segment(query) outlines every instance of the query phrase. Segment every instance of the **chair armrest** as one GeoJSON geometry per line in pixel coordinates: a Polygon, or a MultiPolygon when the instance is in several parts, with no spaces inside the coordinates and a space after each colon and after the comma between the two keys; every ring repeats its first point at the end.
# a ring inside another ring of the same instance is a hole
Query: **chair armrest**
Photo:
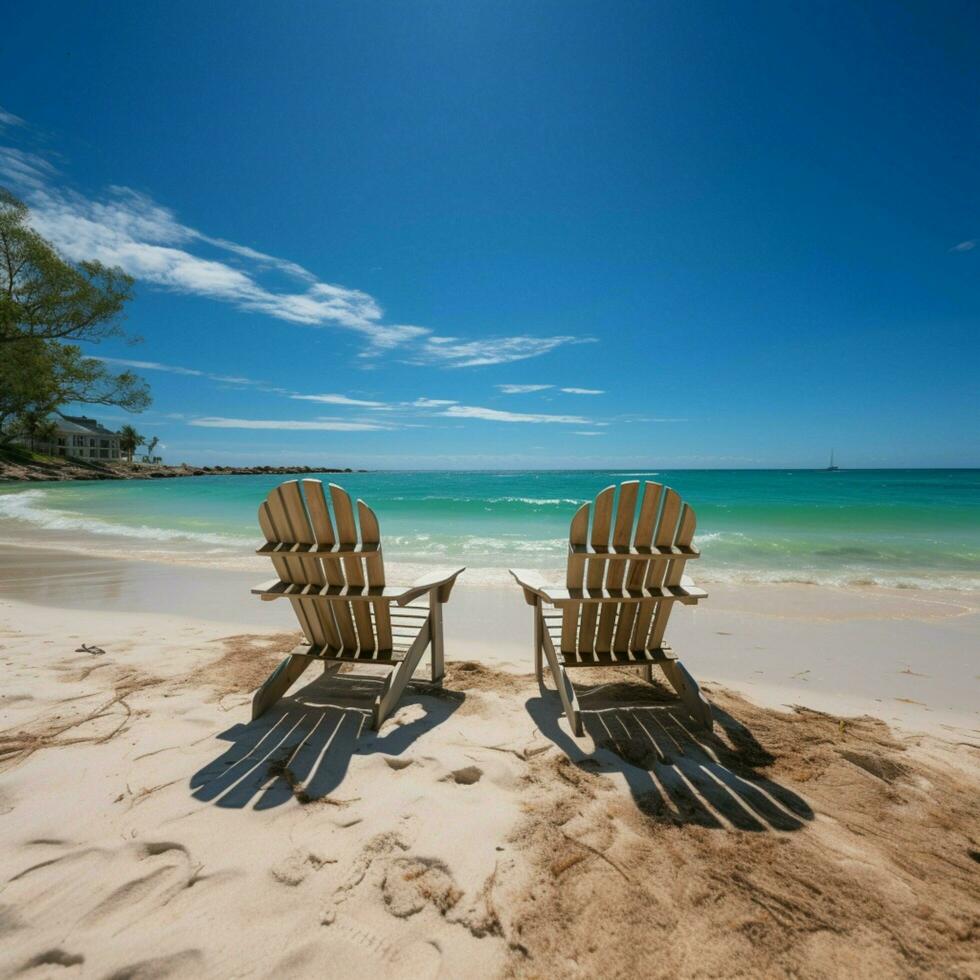
{"type": "Polygon", "coordinates": [[[679,600],[686,605],[696,605],[702,599],[707,597],[708,593],[704,590],[696,586],[692,578],[687,575],[683,575],[681,579],[681,588],[689,594],[686,597],[679,600]]]}
{"type": "Polygon", "coordinates": [[[403,592],[394,597],[394,602],[401,606],[406,605],[427,593],[438,590],[437,600],[441,603],[447,603],[457,577],[466,569],[463,567],[449,573],[445,570],[435,570],[424,575],[403,592]]]}
{"type": "Polygon", "coordinates": [[[531,570],[519,569],[509,569],[509,572],[524,591],[525,600],[528,605],[535,606],[540,599],[553,604],[554,599],[549,593],[547,584],[539,573],[531,570]]]}
{"type": "Polygon", "coordinates": [[[684,576],[680,585],[637,589],[618,589],[610,591],[604,588],[588,589],[573,589],[547,584],[540,574],[532,571],[511,569],[510,573],[524,590],[525,600],[531,606],[537,605],[539,601],[561,608],[569,605],[653,601],[678,601],[686,605],[694,604],[708,595],[705,591],[697,587],[689,577],[684,576]]]}
{"type": "Polygon", "coordinates": [[[252,587],[250,591],[252,595],[257,595],[264,601],[270,601],[283,595],[286,594],[286,583],[281,582],[277,577],[273,579],[267,580],[252,587]]]}

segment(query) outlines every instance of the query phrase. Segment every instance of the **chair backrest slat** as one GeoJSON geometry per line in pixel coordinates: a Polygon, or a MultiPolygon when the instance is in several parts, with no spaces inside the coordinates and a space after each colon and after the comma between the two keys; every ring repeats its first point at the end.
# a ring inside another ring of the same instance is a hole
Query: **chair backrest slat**
{"type": "MultiPolygon", "coordinates": [[[[661,494],[663,489],[661,484],[646,482],[642,501],[634,535],[634,547],[649,547],[653,542],[653,536],[656,526],[660,505],[661,494]]],[[[627,588],[641,588],[645,580],[647,561],[631,561],[627,581],[627,588]]]]}
{"type": "MultiPolygon", "coordinates": [[[[387,603],[377,602],[371,604],[373,615],[378,649],[390,649],[392,644],[391,620],[387,603]]],[[[359,499],[357,505],[362,544],[380,545],[380,532],[377,517],[369,506],[359,499]]],[[[374,552],[365,558],[368,586],[385,586],[385,578],[383,562],[380,552],[374,552]]]]}
{"type": "MultiPolygon", "coordinates": [[[[329,547],[336,543],[335,532],[321,481],[312,479],[304,479],[302,483],[313,530],[318,546],[329,547]]],[[[342,647],[350,649],[356,648],[357,640],[350,609],[347,604],[331,603],[331,612],[334,618],[339,642],[342,647]]],[[[346,582],[339,558],[335,556],[324,556],[320,561],[326,583],[331,586],[342,587],[346,582]]]]}
{"type": "MultiPolygon", "coordinates": [[[[329,486],[339,544],[352,545],[357,543],[357,531],[350,497],[344,489],[332,483],[329,486]]],[[[352,611],[360,649],[367,651],[376,648],[375,639],[371,622],[370,610],[365,603],[353,603],[352,611]]],[[[341,560],[348,585],[362,587],[366,584],[360,556],[346,556],[341,560]]]]}
{"type": "MultiPolygon", "coordinates": [[[[673,543],[681,502],[679,495],[669,487],[662,490],[662,507],[654,533],[653,544],[659,547],[666,547],[673,543]]],[[[649,629],[657,603],[652,601],[642,602],[637,613],[630,643],[631,649],[647,649],[649,629]]],[[[658,588],[662,586],[669,561],[657,559],[648,562],[644,582],[645,588],[658,588]]],[[[663,604],[666,608],[669,616],[669,604],[663,604]]]]}
{"type": "MultiPolygon", "coordinates": [[[[601,491],[596,497],[592,510],[592,526],[589,540],[593,547],[608,547],[615,491],[615,486],[610,486],[601,491]]],[[[596,643],[597,607],[593,604],[585,604],[582,609],[579,625],[578,649],[587,652],[594,652],[596,643]]],[[[586,590],[603,588],[604,583],[604,562],[590,558],[586,563],[585,582],[586,590]]]]}
{"type": "MultiPolygon", "coordinates": [[[[637,480],[621,483],[616,504],[616,514],[610,543],[613,550],[629,548],[635,515],[639,484],[637,480]]],[[[614,640],[613,633],[618,621],[618,614],[622,616],[622,608],[612,604],[604,604],[600,611],[596,639],[596,651],[607,653],[612,649],[614,640]]],[[[627,564],[621,560],[606,560],[592,559],[593,563],[601,568],[605,564],[605,589],[618,589],[622,587],[627,564]]]]}
{"type": "MultiPolygon", "coordinates": [[[[308,546],[316,546],[317,540],[299,485],[298,481],[287,481],[278,488],[280,496],[295,542],[308,546]]],[[[329,607],[310,598],[301,601],[314,628],[317,643],[332,647],[341,645],[333,613],[329,607]]],[[[326,582],[323,565],[317,556],[298,555],[296,559],[308,584],[323,586],[326,582]]]]}
{"type": "MultiPolygon", "coordinates": [[[[277,487],[269,495],[259,510],[259,523],[269,542],[275,543],[296,544],[296,536],[290,524],[281,492],[281,488],[277,487]]],[[[297,597],[292,597],[290,601],[308,641],[313,644],[325,643],[326,639],[317,616],[311,612],[310,604],[297,597]]],[[[273,557],[273,564],[281,580],[302,585],[307,583],[306,573],[302,562],[298,557],[290,555],[273,557]]]]}
{"type": "MultiPolygon", "coordinates": [[[[648,650],[661,647],[672,603],[660,603],[654,615],[647,641],[648,650]]],[[[690,545],[695,531],[696,519],[693,510],[685,503],[677,527],[674,541],[675,545],[690,545]]],[[[664,586],[675,586],[681,583],[686,559],[672,561],[665,577],[664,586]]]]}
{"type": "MultiPolygon", "coordinates": [[[[562,649],[571,650],[578,649],[580,606],[570,606],[563,609],[561,641],[562,649]]],[[[571,545],[585,546],[588,541],[589,518],[592,505],[586,502],[578,510],[572,519],[569,536],[571,545]]],[[[585,558],[579,555],[569,554],[566,575],[566,588],[571,589],[583,589],[586,563],[585,558]]]]}

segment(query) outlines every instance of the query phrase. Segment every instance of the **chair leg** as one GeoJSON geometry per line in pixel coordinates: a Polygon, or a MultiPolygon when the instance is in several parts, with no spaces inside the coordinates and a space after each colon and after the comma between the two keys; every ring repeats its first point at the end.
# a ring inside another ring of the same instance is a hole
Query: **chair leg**
{"type": "Polygon", "coordinates": [[[660,666],[668,682],[677,694],[695,723],[710,732],[713,727],[713,718],[710,705],[694,679],[679,661],[675,659],[665,659],[660,662],[660,666]]]}
{"type": "Polygon", "coordinates": [[[567,718],[574,735],[579,738],[585,734],[579,706],[574,689],[567,675],[564,665],[560,662],[549,634],[544,632],[544,652],[546,656],[567,718]]]}
{"type": "Polygon", "coordinates": [[[401,696],[410,680],[431,640],[431,619],[426,621],[405,657],[388,675],[385,680],[382,692],[375,701],[372,728],[379,730],[385,718],[401,696]]]}
{"type": "Polygon", "coordinates": [[[431,650],[431,681],[434,686],[441,686],[445,671],[444,654],[443,613],[442,605],[435,590],[430,594],[431,650]]]}
{"type": "Polygon", "coordinates": [[[253,697],[252,706],[252,720],[258,718],[276,702],[305,670],[315,658],[302,654],[290,654],[279,664],[268,678],[258,689],[253,697]]]}
{"type": "Polygon", "coordinates": [[[543,634],[544,630],[543,609],[540,597],[535,604],[533,616],[534,618],[534,665],[536,680],[540,685],[543,681],[543,634]]]}

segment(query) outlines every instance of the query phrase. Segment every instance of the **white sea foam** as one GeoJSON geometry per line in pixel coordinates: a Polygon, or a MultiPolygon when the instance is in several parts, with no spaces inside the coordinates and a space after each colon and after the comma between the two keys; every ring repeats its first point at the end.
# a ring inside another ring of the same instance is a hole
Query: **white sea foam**
{"type": "Polygon", "coordinates": [[[731,569],[713,568],[707,573],[695,575],[697,585],[709,585],[713,583],[732,585],[763,585],[798,584],[844,588],[871,587],[932,591],[953,591],[974,592],[980,590],[980,578],[950,574],[940,574],[934,577],[919,577],[902,574],[865,574],[852,569],[834,573],[823,571],[764,570],[751,568],[731,569]]]}
{"type": "Polygon", "coordinates": [[[731,531],[716,531],[696,534],[694,540],[695,545],[699,547],[707,543],[740,540],[748,540],[748,536],[741,532],[731,531]]]}
{"type": "Polygon", "coordinates": [[[251,538],[239,538],[223,534],[160,528],[147,525],[130,525],[113,522],[76,512],[49,507],[44,504],[47,495],[41,488],[0,495],[0,518],[8,518],[51,531],[77,531],[89,534],[118,536],[160,542],[173,542],[186,541],[230,548],[240,548],[253,542],[251,538]]]}
{"type": "Polygon", "coordinates": [[[461,545],[465,552],[523,553],[533,552],[546,553],[550,551],[554,552],[564,548],[567,544],[567,540],[563,538],[536,540],[468,536],[461,541],[461,545]]]}
{"type": "Polygon", "coordinates": [[[437,502],[449,504],[475,503],[480,504],[521,503],[538,506],[580,505],[589,501],[583,498],[539,498],[520,496],[478,497],[468,496],[464,497],[433,495],[425,495],[418,498],[403,496],[391,496],[386,500],[399,502],[422,501],[429,503],[437,502]]]}
{"type": "Polygon", "coordinates": [[[504,497],[488,498],[486,503],[522,503],[535,506],[580,505],[589,501],[577,498],[540,498],[509,496],[504,497]]]}

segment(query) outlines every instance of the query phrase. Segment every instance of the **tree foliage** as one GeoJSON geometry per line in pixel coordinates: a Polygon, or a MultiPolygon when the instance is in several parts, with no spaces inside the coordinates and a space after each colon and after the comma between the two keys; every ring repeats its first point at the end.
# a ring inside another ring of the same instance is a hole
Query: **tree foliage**
{"type": "Polygon", "coordinates": [[[130,463],[132,463],[134,454],[137,448],[146,442],[145,437],[136,430],[132,425],[127,424],[122,426],[119,431],[120,441],[120,448],[127,456],[130,463]]]}
{"type": "Polygon", "coordinates": [[[95,261],[73,264],[67,261],[29,225],[26,205],[0,187],[0,445],[19,435],[37,443],[39,428],[50,412],[73,402],[121,407],[137,413],[149,406],[150,397],[147,383],[131,372],[112,373],[103,361],[85,354],[79,346],[69,341],[93,342],[121,333],[122,310],[132,294],[133,279],[120,270],[109,268],[95,261]]]}
{"type": "Polygon", "coordinates": [[[131,372],[111,373],[100,360],[85,356],[77,346],[33,339],[4,347],[0,356],[0,444],[24,434],[16,422],[25,417],[44,417],[61,406],[74,402],[121,407],[132,412],[143,411],[150,402],[148,387],[143,380],[131,372]]]}
{"type": "Polygon", "coordinates": [[[30,338],[47,340],[94,341],[122,333],[120,323],[123,308],[132,295],[133,279],[121,270],[107,267],[95,260],[72,264],[63,259],[51,245],[28,224],[28,208],[8,192],[0,188],[0,346],[30,338]]]}

